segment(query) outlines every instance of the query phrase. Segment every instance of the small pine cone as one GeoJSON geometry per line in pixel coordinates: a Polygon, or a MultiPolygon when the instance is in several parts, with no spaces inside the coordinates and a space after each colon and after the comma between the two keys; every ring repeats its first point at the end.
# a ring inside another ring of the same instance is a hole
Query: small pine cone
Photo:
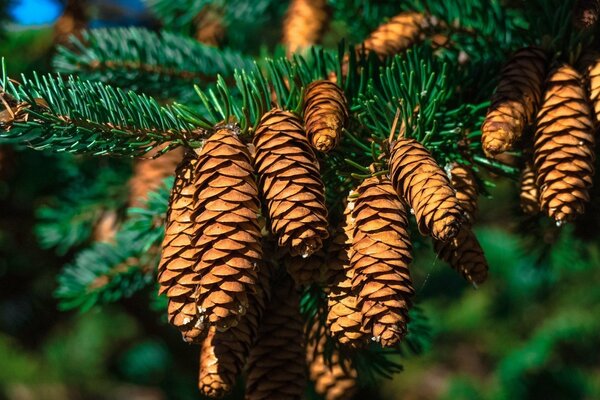
{"type": "Polygon", "coordinates": [[[541,101],[547,61],[547,57],[541,49],[530,47],[521,49],[513,55],[503,69],[498,86],[491,100],[491,104],[482,127],[482,146],[485,153],[490,157],[514,148],[514,144],[522,137],[523,130],[526,126],[532,123],[541,101]]]}
{"type": "Polygon", "coordinates": [[[89,6],[85,0],[67,0],[63,13],[54,24],[54,43],[66,45],[69,41],[69,36],[74,35],[81,36],[81,32],[87,27],[88,23],[87,8],[89,6]]]}
{"type": "Polygon", "coordinates": [[[415,215],[420,232],[425,235],[430,235],[438,240],[447,241],[456,235],[464,218],[463,211],[447,176],[437,164],[427,149],[414,139],[399,138],[392,148],[390,163],[390,175],[392,183],[398,195],[406,199],[415,215]]]}
{"type": "Polygon", "coordinates": [[[593,114],[596,122],[600,121],[600,53],[596,52],[588,52],[584,54],[582,62],[585,73],[587,84],[587,90],[592,107],[593,114]]]}
{"type": "Polygon", "coordinates": [[[466,165],[457,163],[453,163],[448,170],[448,174],[452,185],[456,192],[456,196],[461,206],[465,213],[468,222],[470,223],[474,222],[476,213],[478,208],[478,185],[472,168],[466,165]]]}
{"type": "Polygon", "coordinates": [[[534,166],[536,173],[536,182],[540,191],[540,208],[544,211],[560,225],[564,222],[573,220],[576,215],[584,213],[585,203],[589,201],[589,189],[592,185],[594,154],[594,132],[590,109],[585,91],[581,85],[581,75],[569,65],[558,66],[549,76],[544,101],[537,117],[537,126],[534,145],[534,166]]]}
{"type": "Polygon", "coordinates": [[[364,48],[366,52],[373,52],[381,58],[397,54],[406,50],[418,42],[423,32],[429,26],[429,20],[427,16],[421,13],[415,12],[404,12],[392,18],[387,22],[381,25],[374,31],[369,36],[358,49],[364,48]]]}
{"type": "Polygon", "coordinates": [[[217,325],[218,330],[225,330],[236,324],[248,307],[248,296],[255,288],[259,266],[262,260],[261,233],[258,218],[260,207],[257,187],[254,180],[250,154],[247,147],[232,130],[223,128],[214,133],[205,143],[198,156],[198,161],[194,174],[195,178],[194,213],[193,217],[197,234],[194,245],[200,249],[200,256],[194,267],[195,272],[201,276],[198,300],[200,311],[211,325],[217,325]]]}
{"type": "Polygon", "coordinates": [[[264,312],[269,295],[269,275],[266,268],[261,268],[259,276],[259,289],[251,295],[248,309],[237,325],[226,331],[218,331],[215,326],[210,327],[206,337],[203,341],[200,356],[199,389],[201,393],[209,397],[216,398],[230,392],[236,380],[241,373],[246,362],[251,348],[256,340],[260,321],[264,312]]]}
{"type": "Polygon", "coordinates": [[[300,255],[307,257],[320,249],[324,240],[328,237],[327,224],[327,211],[324,201],[324,188],[320,175],[318,161],[307,139],[298,117],[289,112],[275,109],[263,116],[255,133],[254,142],[256,151],[255,164],[261,189],[267,204],[273,232],[278,238],[279,246],[289,248],[291,256],[300,255]]]}
{"type": "Polygon", "coordinates": [[[307,87],[304,99],[304,118],[307,136],[313,147],[322,152],[328,152],[337,146],[342,134],[342,130],[346,123],[348,118],[348,112],[346,99],[342,90],[334,83],[324,80],[320,80],[312,83],[307,87]]]}
{"type": "Polygon", "coordinates": [[[595,25],[600,17],[600,0],[576,0],[573,11],[573,21],[576,26],[581,29],[585,29],[590,28],[595,25]]]}
{"type": "Polygon", "coordinates": [[[309,377],[315,384],[315,391],[326,400],[348,400],[353,398],[356,393],[358,388],[357,381],[357,372],[348,358],[342,359],[338,351],[334,348],[329,356],[326,351],[327,336],[323,330],[319,329],[319,325],[316,323],[310,331],[307,345],[306,358],[309,371],[309,377]]]}
{"type": "Polygon", "coordinates": [[[268,305],[263,318],[259,327],[258,339],[250,353],[247,366],[246,395],[246,400],[287,399],[300,399],[303,395],[306,382],[306,375],[304,359],[305,355],[303,320],[299,310],[299,296],[294,287],[292,280],[286,276],[284,280],[274,284],[272,291],[272,300],[268,305]]]}
{"type": "Polygon", "coordinates": [[[322,35],[326,28],[329,18],[326,0],[292,0],[286,13],[283,25],[283,34],[282,43],[287,49],[288,55],[316,44],[320,41],[322,35]]]}
{"type": "Polygon", "coordinates": [[[488,264],[482,249],[476,237],[469,227],[464,227],[455,238],[450,241],[445,243],[440,241],[434,240],[434,248],[440,259],[448,262],[451,267],[463,275],[466,280],[474,284],[481,284],[487,279],[488,269],[488,264]]]}
{"type": "Polygon", "coordinates": [[[352,213],[355,203],[353,198],[349,197],[345,212],[345,222],[343,230],[337,234],[333,241],[339,250],[337,254],[333,255],[329,264],[330,270],[328,274],[330,278],[328,282],[328,307],[326,323],[329,330],[329,334],[341,344],[356,348],[363,347],[367,342],[366,332],[362,326],[362,315],[358,307],[356,294],[352,290],[352,282],[355,270],[350,267],[350,258],[352,254],[352,239],[355,227],[355,223],[352,213]]]}
{"type": "Polygon", "coordinates": [[[109,243],[114,242],[115,237],[119,227],[119,218],[115,210],[105,210],[97,220],[93,230],[92,237],[95,242],[100,242],[109,243]]]}
{"type": "Polygon", "coordinates": [[[533,169],[531,163],[527,163],[522,172],[520,183],[520,206],[524,213],[534,215],[540,211],[539,200],[539,194],[538,187],[536,183],[535,171],[533,169]]]}
{"type": "Polygon", "coordinates": [[[146,154],[147,159],[137,160],[134,165],[132,176],[129,181],[130,194],[129,195],[129,205],[132,207],[142,207],[147,199],[149,193],[159,188],[165,178],[173,175],[176,168],[181,161],[184,155],[184,151],[182,147],[176,148],[164,154],[157,158],[152,158],[164,147],[159,147],[146,154]]]}
{"type": "Polygon", "coordinates": [[[323,268],[323,264],[326,263],[326,253],[323,248],[306,258],[299,256],[292,257],[288,255],[284,256],[283,261],[287,271],[298,285],[305,285],[313,283],[321,282],[321,275],[323,268]]]}
{"type": "Polygon", "coordinates": [[[361,310],[363,327],[375,342],[380,342],[383,347],[392,347],[398,344],[407,332],[408,312],[414,292],[408,267],[412,260],[411,252],[412,248],[408,231],[408,222],[406,214],[406,206],[398,197],[389,179],[382,177],[372,177],[363,181],[357,189],[358,195],[353,212],[355,227],[352,243],[352,253],[350,264],[355,273],[352,283],[352,292],[357,293],[357,308],[361,310]]]}
{"type": "Polygon", "coordinates": [[[196,231],[192,216],[193,212],[194,182],[194,171],[197,160],[194,156],[188,155],[178,166],[168,209],[161,258],[158,268],[158,281],[160,285],[159,294],[166,294],[169,300],[168,305],[168,321],[180,330],[186,342],[198,343],[205,330],[203,318],[199,315],[196,303],[198,296],[197,290],[200,283],[200,275],[193,270],[198,254],[198,249],[193,245],[196,231]]]}
{"type": "Polygon", "coordinates": [[[215,8],[208,5],[203,8],[194,19],[195,31],[195,37],[198,42],[211,46],[218,46],[224,36],[225,32],[223,24],[223,17],[215,8]]]}

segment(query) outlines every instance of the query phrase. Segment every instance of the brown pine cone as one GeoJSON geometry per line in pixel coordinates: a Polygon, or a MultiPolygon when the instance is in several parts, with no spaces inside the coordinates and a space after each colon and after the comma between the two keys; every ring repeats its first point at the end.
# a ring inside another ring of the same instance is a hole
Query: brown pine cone
{"type": "Polygon", "coordinates": [[[491,100],[491,104],[482,127],[482,147],[488,157],[492,157],[500,153],[513,149],[514,145],[522,136],[523,131],[526,126],[532,123],[541,101],[547,61],[547,57],[541,49],[533,47],[519,49],[510,59],[503,69],[498,86],[491,100]]]}
{"type": "Polygon", "coordinates": [[[211,46],[218,46],[225,34],[225,29],[223,25],[223,16],[213,7],[207,4],[198,14],[194,20],[195,30],[195,37],[198,42],[211,46]]]}
{"type": "Polygon", "coordinates": [[[576,26],[581,29],[585,29],[590,28],[595,25],[600,17],[600,0],[576,0],[573,11],[573,21],[576,26]]]}
{"type": "Polygon", "coordinates": [[[275,109],[263,116],[255,133],[254,142],[256,151],[255,164],[259,179],[260,187],[267,205],[273,233],[278,237],[279,246],[289,248],[291,256],[300,255],[307,257],[320,249],[324,240],[328,237],[327,224],[327,211],[324,201],[324,188],[320,175],[318,162],[315,154],[307,140],[299,118],[290,112],[275,109]]]}
{"type": "Polygon", "coordinates": [[[444,172],[437,164],[427,149],[414,139],[399,138],[393,146],[390,161],[390,175],[392,183],[399,196],[406,199],[416,217],[420,232],[425,235],[430,235],[438,240],[447,241],[456,236],[464,217],[464,213],[448,178],[444,172]]]}
{"type": "Polygon", "coordinates": [[[212,135],[205,143],[199,154],[195,172],[194,217],[197,236],[194,245],[200,249],[200,256],[194,267],[195,272],[201,275],[198,303],[202,314],[211,325],[217,325],[218,330],[225,330],[236,324],[248,307],[248,294],[255,290],[258,269],[262,259],[261,234],[258,218],[260,207],[257,187],[254,180],[250,154],[235,132],[226,128],[222,128],[212,135]]]}
{"type": "Polygon", "coordinates": [[[246,400],[287,399],[300,399],[303,395],[306,382],[306,375],[304,359],[305,355],[303,320],[299,310],[299,296],[294,287],[292,280],[286,276],[281,281],[274,284],[272,290],[272,300],[268,305],[260,325],[258,339],[250,354],[247,367],[246,400]]]}
{"type": "Polygon", "coordinates": [[[355,226],[355,222],[352,213],[355,204],[355,200],[350,193],[345,211],[345,221],[343,229],[336,236],[332,242],[336,244],[335,248],[339,249],[337,254],[332,254],[329,264],[328,297],[327,325],[330,335],[341,344],[356,348],[364,346],[368,339],[362,325],[362,315],[357,305],[356,293],[352,289],[352,282],[355,272],[350,266],[350,258],[353,252],[351,245],[355,226]]]}
{"type": "Polygon", "coordinates": [[[369,36],[362,44],[357,47],[359,51],[363,46],[367,53],[372,51],[381,58],[397,54],[406,50],[418,42],[423,32],[429,26],[429,20],[426,15],[416,12],[403,12],[381,25],[374,31],[369,36]]]}
{"type": "Polygon", "coordinates": [[[323,268],[323,264],[327,262],[327,257],[324,249],[321,249],[307,258],[299,256],[292,257],[288,255],[284,256],[283,261],[287,271],[294,280],[297,285],[304,285],[321,282],[321,276],[323,268]]]}
{"type": "Polygon", "coordinates": [[[488,264],[482,249],[476,237],[469,227],[465,227],[460,230],[458,235],[450,241],[445,243],[440,241],[434,240],[434,248],[440,259],[447,262],[454,269],[463,275],[466,280],[474,284],[481,284],[487,279],[488,269],[488,264]]]}
{"type": "Polygon", "coordinates": [[[592,110],[596,123],[600,120],[600,53],[589,51],[582,56],[583,69],[585,72],[587,87],[587,91],[591,102],[592,110]]]}
{"type": "Polygon", "coordinates": [[[523,169],[520,181],[520,206],[524,213],[533,215],[538,213],[540,211],[539,200],[539,194],[538,187],[536,183],[535,171],[534,171],[530,161],[528,162],[523,169]]]}
{"type": "Polygon", "coordinates": [[[452,186],[456,192],[456,196],[466,216],[467,222],[472,223],[475,221],[475,217],[478,207],[478,198],[479,192],[476,178],[472,168],[466,165],[457,163],[453,163],[450,167],[448,171],[449,178],[452,186]]]}
{"type": "Polygon", "coordinates": [[[304,98],[304,119],[307,137],[314,148],[322,152],[328,152],[338,145],[343,130],[348,118],[348,112],[346,99],[342,90],[334,83],[324,80],[320,80],[311,83],[307,88],[304,98]]]}
{"type": "Polygon", "coordinates": [[[100,242],[109,243],[114,242],[115,237],[119,227],[119,218],[115,210],[104,210],[96,222],[92,234],[92,239],[96,242],[100,242]]]}
{"type": "Polygon", "coordinates": [[[169,300],[168,305],[168,321],[180,330],[185,341],[198,343],[205,330],[204,320],[197,309],[198,289],[200,282],[200,275],[193,270],[199,250],[194,244],[196,229],[192,216],[194,209],[193,204],[194,190],[194,170],[198,161],[194,154],[189,154],[178,166],[168,209],[161,257],[158,269],[159,294],[166,294],[169,300]]]}
{"type": "Polygon", "coordinates": [[[549,76],[543,103],[537,117],[537,126],[534,145],[534,166],[536,173],[536,182],[540,191],[540,208],[559,224],[573,220],[575,216],[584,212],[585,203],[589,201],[589,189],[592,185],[594,154],[594,132],[590,109],[585,92],[581,84],[582,79],[580,74],[569,65],[562,65],[553,70],[549,76]]]}
{"type": "Polygon", "coordinates": [[[214,398],[221,397],[230,391],[241,373],[251,349],[257,338],[259,323],[263,315],[270,292],[269,281],[270,277],[266,268],[262,267],[260,271],[259,278],[259,284],[256,292],[250,295],[250,303],[246,314],[242,317],[237,325],[226,331],[219,331],[213,325],[209,328],[207,336],[203,341],[200,356],[199,389],[202,394],[214,398]]]}
{"type": "Polygon", "coordinates": [[[288,55],[316,44],[320,41],[322,35],[325,30],[328,23],[329,17],[326,0],[292,0],[286,13],[283,25],[283,34],[282,43],[287,49],[288,55]]]}
{"type": "Polygon", "coordinates": [[[363,181],[357,189],[358,195],[352,214],[355,220],[355,226],[350,264],[355,273],[352,283],[352,292],[357,293],[357,308],[361,310],[363,327],[374,341],[379,342],[384,347],[392,347],[398,344],[407,332],[408,312],[414,292],[408,267],[412,260],[411,252],[412,248],[408,230],[408,223],[405,204],[399,199],[389,179],[385,177],[372,177],[363,181]]]}
{"type": "Polygon", "coordinates": [[[54,42],[57,44],[68,44],[70,35],[76,35],[80,37],[82,32],[88,25],[87,7],[89,6],[85,0],[67,0],[63,13],[54,24],[54,42]]]}

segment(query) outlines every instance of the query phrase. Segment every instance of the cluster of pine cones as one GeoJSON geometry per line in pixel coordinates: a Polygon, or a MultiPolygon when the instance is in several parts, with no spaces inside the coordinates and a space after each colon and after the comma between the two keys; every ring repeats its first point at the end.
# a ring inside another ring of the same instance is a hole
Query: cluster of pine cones
{"type": "Polygon", "coordinates": [[[517,51],[510,59],[505,66],[482,128],[482,146],[488,156],[493,157],[520,147],[526,159],[521,178],[521,206],[525,213],[534,214],[542,211],[560,225],[574,220],[576,216],[584,213],[585,207],[590,198],[589,191],[592,185],[595,156],[595,125],[600,115],[600,55],[590,52],[582,54],[576,68],[565,63],[558,63],[549,69],[548,56],[541,48],[529,47],[517,51]]]}

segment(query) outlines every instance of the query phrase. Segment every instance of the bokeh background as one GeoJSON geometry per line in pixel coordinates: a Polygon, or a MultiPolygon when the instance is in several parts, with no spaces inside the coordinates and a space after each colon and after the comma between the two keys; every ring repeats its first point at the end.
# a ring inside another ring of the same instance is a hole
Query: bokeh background
{"type": "MultiPolygon", "coordinates": [[[[489,197],[483,198],[476,230],[490,264],[491,277],[485,285],[476,289],[468,286],[452,271],[433,258],[431,251],[417,249],[413,269],[418,303],[428,317],[431,338],[423,355],[398,357],[405,370],[375,387],[365,387],[358,398],[390,399],[600,399],[600,246],[591,231],[600,227],[572,227],[540,229],[519,217],[515,183],[495,176],[496,187],[489,187],[489,197]]],[[[94,164],[75,163],[90,172],[72,172],[74,163],[59,156],[18,149],[3,148],[0,175],[0,399],[118,399],[147,400],[200,398],[196,391],[197,356],[152,308],[147,296],[136,295],[113,304],[85,312],[61,311],[54,296],[58,271],[74,256],[73,250],[62,252],[44,248],[38,225],[41,210],[60,196],[60,190],[78,178],[84,186],[93,176],[94,164]]],[[[64,10],[64,3],[54,0],[15,0],[4,6],[0,52],[12,76],[34,70],[48,72],[55,39],[54,24],[64,10]]],[[[89,1],[89,27],[124,25],[157,25],[140,1],[89,1]]]]}

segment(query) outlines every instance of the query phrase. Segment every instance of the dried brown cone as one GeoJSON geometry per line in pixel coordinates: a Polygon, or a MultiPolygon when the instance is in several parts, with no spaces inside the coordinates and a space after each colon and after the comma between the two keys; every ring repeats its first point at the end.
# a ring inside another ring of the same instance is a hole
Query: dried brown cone
{"type": "Polygon", "coordinates": [[[268,305],[259,328],[258,340],[252,349],[248,360],[246,386],[246,400],[286,399],[300,399],[303,395],[306,382],[305,357],[305,348],[303,326],[303,320],[299,310],[299,296],[295,289],[292,281],[288,276],[274,284],[272,291],[272,300],[268,305]]]}
{"type": "Polygon", "coordinates": [[[200,282],[200,275],[193,270],[198,254],[198,250],[194,245],[196,230],[192,215],[194,210],[193,204],[194,194],[194,170],[198,161],[194,154],[189,154],[178,166],[171,195],[165,228],[165,234],[162,244],[162,252],[158,270],[159,293],[168,296],[168,321],[180,330],[186,342],[199,343],[206,327],[197,307],[198,289],[200,282]]]}
{"type": "Polygon", "coordinates": [[[532,123],[541,101],[547,61],[547,57],[541,49],[533,47],[519,49],[509,60],[502,70],[499,83],[491,100],[491,104],[482,127],[482,146],[485,153],[491,157],[512,149],[522,136],[523,131],[526,126],[532,123]]]}
{"type": "Polygon", "coordinates": [[[588,96],[590,100],[594,117],[596,122],[600,121],[600,53],[592,51],[587,51],[582,57],[582,64],[586,79],[588,96]]]}
{"type": "Polygon", "coordinates": [[[54,41],[58,44],[64,44],[68,43],[70,34],[76,35],[80,37],[82,30],[86,29],[89,21],[87,14],[87,9],[88,5],[86,0],[67,0],[63,13],[55,23],[54,28],[54,41]]]}
{"type": "Polygon", "coordinates": [[[600,17],[600,0],[577,0],[574,5],[573,14],[573,21],[576,26],[581,29],[585,29],[590,28],[595,25],[600,17]]]}
{"type": "Polygon", "coordinates": [[[288,55],[316,44],[320,41],[321,37],[327,26],[329,16],[326,0],[292,0],[286,13],[283,25],[283,34],[282,43],[287,49],[288,55]]]}
{"type": "Polygon", "coordinates": [[[533,215],[538,213],[540,211],[539,200],[539,193],[534,170],[530,162],[525,165],[522,171],[520,182],[520,206],[524,213],[533,215]]]}
{"type": "Polygon", "coordinates": [[[357,189],[358,197],[352,214],[355,220],[355,228],[353,237],[350,264],[355,273],[352,283],[352,291],[357,294],[357,307],[361,310],[363,327],[373,341],[378,342],[384,347],[392,347],[398,344],[407,332],[408,314],[414,292],[408,266],[412,261],[412,248],[408,230],[408,222],[406,212],[406,206],[399,198],[388,177],[379,176],[365,179],[357,189]]]}
{"type": "Polygon", "coordinates": [[[358,388],[357,381],[357,371],[353,366],[349,358],[342,359],[338,351],[334,348],[330,355],[326,355],[326,347],[327,337],[323,329],[319,329],[320,325],[315,323],[309,333],[306,352],[306,359],[309,371],[309,376],[315,385],[315,391],[326,400],[348,400],[353,398],[356,393],[358,388]]]}
{"type": "Polygon", "coordinates": [[[362,324],[362,314],[357,305],[357,295],[352,289],[352,282],[355,272],[350,265],[350,258],[353,252],[351,245],[355,226],[355,222],[352,213],[355,203],[354,194],[350,193],[345,211],[345,217],[344,226],[332,241],[338,250],[337,254],[332,254],[327,273],[329,277],[328,284],[328,306],[326,322],[330,335],[341,344],[356,348],[364,346],[368,339],[362,324]]]}
{"type": "Polygon", "coordinates": [[[424,14],[416,12],[404,12],[392,18],[387,22],[381,25],[374,31],[369,36],[362,44],[358,46],[358,50],[364,49],[367,52],[373,52],[381,58],[394,55],[406,50],[415,44],[420,40],[423,33],[429,24],[429,18],[424,14]]]}
{"type": "Polygon", "coordinates": [[[215,8],[208,5],[203,8],[194,20],[195,30],[195,39],[201,43],[211,46],[218,46],[225,34],[225,29],[223,25],[223,16],[215,8]]]}
{"type": "Polygon", "coordinates": [[[538,114],[534,145],[534,166],[536,174],[536,180],[540,193],[540,208],[559,224],[573,220],[578,214],[582,214],[589,197],[588,191],[592,185],[595,140],[592,118],[585,91],[581,83],[581,75],[569,65],[562,65],[553,70],[549,76],[543,104],[538,114]]]}
{"type": "Polygon", "coordinates": [[[346,123],[348,118],[348,112],[346,99],[343,92],[336,84],[326,80],[319,80],[312,83],[307,87],[304,99],[304,119],[307,137],[314,148],[322,152],[328,152],[338,145],[341,137],[342,130],[346,123]]]}
{"type": "Polygon", "coordinates": [[[478,208],[478,198],[479,192],[476,178],[471,167],[464,164],[457,163],[453,163],[448,170],[448,173],[452,187],[455,189],[457,198],[461,206],[465,213],[468,222],[470,223],[474,222],[476,213],[478,208]]]}
{"type": "Polygon", "coordinates": [[[248,307],[250,293],[255,290],[259,265],[262,261],[261,232],[258,220],[258,215],[260,208],[257,185],[254,180],[250,154],[247,147],[233,130],[221,128],[208,139],[199,153],[194,176],[194,211],[193,218],[197,236],[193,244],[200,250],[198,259],[194,267],[195,272],[201,276],[198,298],[198,303],[201,313],[211,325],[216,325],[218,330],[225,330],[236,324],[248,307]]]}
{"type": "Polygon", "coordinates": [[[251,295],[248,309],[237,325],[226,331],[218,331],[214,325],[210,327],[206,337],[203,341],[200,356],[199,387],[201,393],[212,398],[220,397],[229,392],[242,372],[251,349],[256,340],[260,321],[268,301],[269,293],[269,275],[267,269],[263,267],[260,271],[257,291],[251,295]]]}
{"type": "Polygon", "coordinates": [[[321,275],[323,270],[323,264],[327,262],[327,256],[325,251],[323,248],[306,258],[299,256],[292,257],[288,255],[284,256],[283,261],[287,271],[294,280],[297,285],[305,285],[313,283],[317,283],[322,281],[321,275]]]}
{"type": "Polygon", "coordinates": [[[255,165],[259,178],[259,184],[268,209],[272,231],[278,239],[278,246],[288,248],[292,256],[299,255],[307,257],[320,249],[324,240],[328,237],[327,224],[327,212],[324,201],[324,188],[320,175],[318,162],[315,154],[307,139],[298,117],[290,112],[274,109],[263,116],[255,133],[254,139],[255,151],[255,165]]]}
{"type": "Polygon", "coordinates": [[[487,279],[488,269],[488,264],[482,249],[476,237],[469,227],[463,227],[457,236],[450,241],[446,243],[434,240],[434,248],[440,259],[447,262],[454,269],[463,275],[466,280],[474,284],[481,284],[487,279]]]}
{"type": "Polygon", "coordinates": [[[427,149],[414,139],[400,138],[393,145],[390,161],[391,181],[399,196],[406,199],[416,218],[420,232],[425,235],[429,235],[438,240],[447,241],[456,235],[464,218],[463,211],[447,176],[437,164],[427,149]]]}

